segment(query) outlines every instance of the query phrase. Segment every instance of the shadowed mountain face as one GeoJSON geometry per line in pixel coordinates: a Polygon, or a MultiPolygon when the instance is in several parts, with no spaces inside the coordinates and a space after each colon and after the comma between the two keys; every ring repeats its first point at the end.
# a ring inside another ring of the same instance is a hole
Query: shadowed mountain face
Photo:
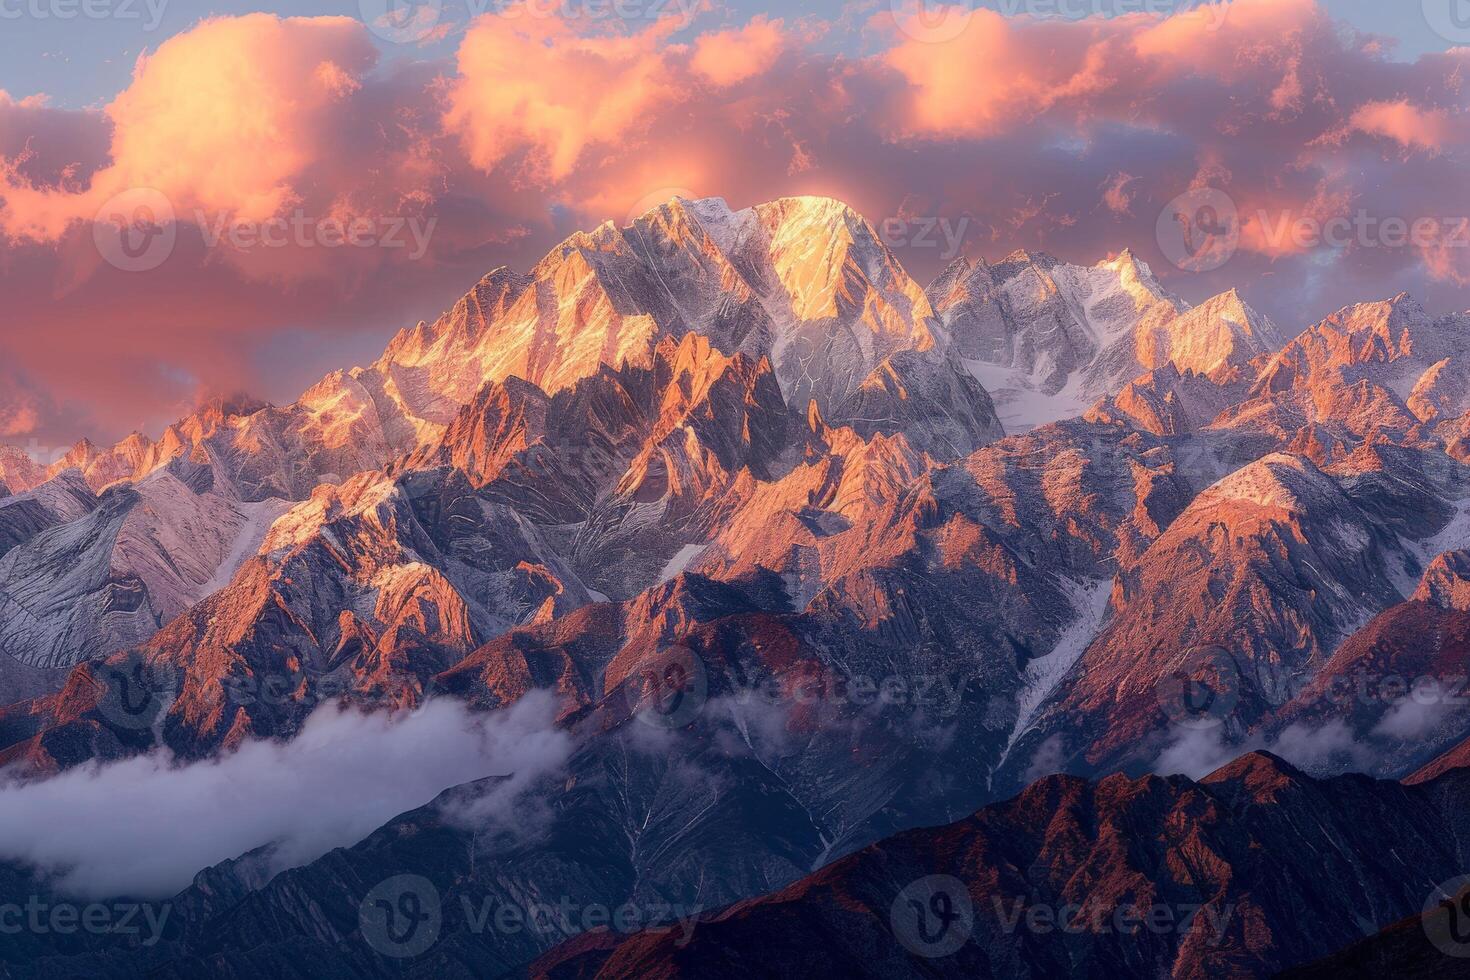
{"type": "Polygon", "coordinates": [[[1470,977],[1470,956],[1465,955],[1458,939],[1447,948],[1435,942],[1435,937],[1448,933],[1452,917],[1464,914],[1462,893],[1447,895],[1443,902],[1428,912],[1403,921],[1333,954],[1280,974],[1281,980],[1318,980],[1322,977],[1344,977],[1349,980],[1374,980],[1378,977],[1404,977],[1409,980],[1470,977]]]}
{"type": "MultiPolygon", "coordinates": [[[[531,975],[550,977],[802,976],[826,969],[863,977],[1028,977],[1091,976],[1261,977],[1310,960],[1421,907],[1439,882],[1465,866],[1470,829],[1462,812],[1470,787],[1463,773],[1413,788],[1354,777],[1315,781],[1270,755],[1250,755],[1202,780],[1111,777],[1095,784],[1065,777],[1044,778],[1017,798],[947,827],[914,831],[880,842],[768,897],[738,905],[702,920],[690,934],[662,929],[626,937],[587,935],[538,960],[531,975]]],[[[1372,954],[1351,950],[1341,962],[1372,954]]]]}
{"type": "MultiPolygon", "coordinates": [[[[1317,780],[1266,754],[1252,754],[1203,779],[1045,777],[1017,798],[943,827],[900,833],[802,877],[821,845],[821,835],[770,774],[758,792],[741,758],[696,735],[677,736],[678,766],[646,768],[634,779],[626,759],[650,748],[622,740],[622,732],[572,760],[565,788],[547,787],[546,808],[532,826],[488,828],[465,820],[494,782],[471,784],[397,819],[363,841],[252,889],[246,860],[210,869],[173,902],[177,917],[158,947],[114,954],[106,967],[120,974],[157,963],[157,976],[378,976],[795,977],[837,972],[863,977],[1264,976],[1302,965],[1414,913],[1470,859],[1469,784],[1461,772],[1415,787],[1357,777],[1317,780]],[[744,781],[753,791],[714,797],[718,776],[744,781]],[[766,897],[729,905],[737,893],[767,890],[766,897]]],[[[53,940],[34,962],[37,976],[59,976],[89,959],[85,942],[53,940]]]]}
{"type": "MultiPolygon", "coordinates": [[[[984,975],[1244,975],[1306,962],[1415,912],[1409,898],[1428,889],[1406,853],[1458,874],[1458,830],[1436,845],[1422,828],[1470,755],[1470,528],[1462,317],[1434,318],[1408,297],[1347,308],[1292,337],[1230,292],[1193,308],[1168,294],[1129,252],[1088,269],[1021,252],[993,265],[958,263],[921,290],[862,218],[838,202],[802,197],[734,213],[720,201],[673,201],[630,224],[572,236],[526,275],[495,270],[439,320],[404,331],[373,366],[333,373],[287,407],[219,400],[152,440],[138,435],[109,450],[83,444],[52,466],[0,451],[0,762],[16,779],[85,778],[95,764],[210,764],[266,742],[291,747],[325,705],[400,716],[444,696],[492,716],[537,694],[554,702],[552,724],[576,746],[572,762],[533,791],[535,833],[511,833],[472,814],[494,782],[465,786],[359,842],[271,878],[258,856],[211,869],[175,900],[190,933],[109,964],[114,949],[39,946],[18,957],[88,955],[99,976],[166,963],[174,975],[489,975],[521,967],[590,927],[595,934],[543,963],[554,976],[647,968],[698,973],[691,950],[642,936],[617,948],[588,921],[508,936],[450,927],[433,957],[390,963],[363,942],[357,906],[388,871],[430,878],[443,902],[526,906],[550,895],[589,905],[714,909],[803,882],[710,927],[736,936],[703,952],[715,974],[759,953],[806,963],[802,938],[760,910],[797,909],[868,972],[964,969],[984,975]],[[1142,901],[1226,898],[1242,912],[1220,945],[1181,935],[1098,939],[1010,933],[944,967],[864,938],[887,911],[875,871],[833,905],[800,905],[821,876],[902,852],[906,875],[928,862],[1006,902],[1142,901]],[[1362,915],[1286,923],[1289,903],[1325,903],[1328,890],[1296,879],[1293,828],[1330,851],[1339,877],[1371,898],[1362,915]],[[1417,785],[1317,780],[1348,769],[1417,785]],[[1360,832],[1337,822],[1355,806],[1383,817],[1360,832]],[[1407,851],[1385,858],[1372,834],[1393,828],[1407,851]],[[900,832],[961,822],[920,847],[900,832]],[[1261,782],[1286,804],[1249,802],[1261,782]]],[[[48,866],[0,845],[19,886],[45,892],[48,866]]]]}
{"type": "Polygon", "coordinates": [[[1470,889],[1444,889],[1423,913],[1406,919],[1342,950],[1306,965],[1283,972],[1281,980],[1314,980],[1339,977],[1361,980],[1390,976],[1418,980],[1432,978],[1461,978],[1470,976],[1470,951],[1464,942],[1468,936],[1465,923],[1470,917],[1470,889]]]}

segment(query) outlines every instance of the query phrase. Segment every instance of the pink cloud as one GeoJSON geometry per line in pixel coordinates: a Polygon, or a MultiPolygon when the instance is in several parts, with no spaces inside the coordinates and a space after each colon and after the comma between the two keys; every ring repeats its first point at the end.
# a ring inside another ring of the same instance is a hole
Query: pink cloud
{"type": "Polygon", "coordinates": [[[458,76],[451,86],[444,122],[447,129],[460,137],[470,162],[483,169],[492,169],[517,152],[530,152],[530,164],[538,175],[554,180],[569,177],[587,147],[626,138],[659,106],[680,97],[666,41],[679,25],[673,17],[655,21],[635,33],[583,35],[573,22],[537,16],[524,17],[514,7],[502,14],[484,14],[469,30],[458,52],[458,76]]]}
{"type": "Polygon", "coordinates": [[[0,175],[0,179],[61,185],[72,184],[97,167],[106,157],[110,140],[110,122],[102,112],[69,112],[51,108],[44,96],[34,95],[18,100],[0,88],[0,175]]]}
{"type": "MultiPolygon", "coordinates": [[[[901,75],[906,84],[899,116],[889,124],[904,133],[942,137],[985,137],[1006,133],[1041,116],[1061,116],[1083,132],[1105,123],[1158,124],[1175,110],[1174,94],[1183,86],[1204,87],[1193,96],[1238,93],[1260,100],[1262,116],[1279,116],[1299,106],[1312,79],[1304,76],[1303,49],[1336,28],[1311,0],[1237,0],[1229,5],[1207,5],[1169,16],[1142,13],[1076,20],[1003,15],[987,9],[933,8],[926,14],[903,10],[895,16],[892,36],[898,41],[878,58],[901,75]],[[936,41],[933,24],[950,26],[936,41]]],[[[1196,103],[1196,109],[1215,110],[1215,105],[1196,103]]],[[[1232,123],[1206,116],[1201,122],[1232,123]]]]}
{"type": "Polygon", "coordinates": [[[702,35],[696,42],[691,64],[694,71],[714,85],[727,86],[741,82],[768,71],[787,43],[783,21],[759,16],[743,27],[702,35]]]}
{"type": "Polygon", "coordinates": [[[1132,175],[1125,172],[1118,172],[1110,177],[1104,186],[1103,203],[1108,209],[1116,214],[1123,215],[1130,213],[1134,194],[1128,189],[1130,184],[1137,179],[1132,175]]]}
{"type": "Polygon", "coordinates": [[[724,194],[739,201],[746,186],[774,188],[769,175],[798,176],[812,165],[800,131],[829,126],[825,113],[849,111],[839,72],[829,61],[796,57],[784,70],[776,67],[784,51],[808,55],[820,28],[789,28],[783,21],[757,17],[742,26],[697,34],[684,44],[670,39],[680,22],[668,17],[632,29],[604,30],[585,23],[522,17],[514,8],[502,14],[481,16],[472,26],[459,51],[456,76],[448,82],[444,129],[457,138],[469,166],[524,190],[534,189],[577,210],[585,224],[624,218],[637,203],[660,193],[724,194]],[[794,103],[792,90],[804,95],[794,103]]]}
{"type": "Polygon", "coordinates": [[[1452,125],[1448,112],[1422,109],[1406,100],[1370,102],[1358,108],[1353,114],[1350,121],[1351,127],[1364,133],[1389,138],[1404,147],[1436,151],[1442,150],[1452,137],[1452,125]]]}
{"type": "Polygon", "coordinates": [[[104,110],[112,125],[110,161],[93,172],[85,188],[59,187],[24,181],[15,173],[0,187],[6,206],[0,213],[0,228],[11,235],[55,240],[73,220],[90,220],[109,198],[133,188],[153,188],[168,197],[177,213],[196,208],[259,222],[297,200],[292,187],[321,152],[319,134],[354,89],[356,77],[372,68],[377,57],[359,22],[346,18],[288,18],[254,14],[242,17],[209,19],[139,58],[131,84],[104,110]]]}
{"type": "MultiPolygon", "coordinates": [[[[958,137],[981,137],[998,134],[1072,96],[1080,96],[1105,84],[1101,45],[1118,27],[1098,21],[1083,22],[1081,27],[1066,22],[1013,20],[985,8],[951,16],[965,16],[965,28],[951,40],[937,42],[926,36],[903,35],[903,41],[880,56],[882,62],[898,72],[907,84],[900,113],[889,121],[893,129],[904,134],[958,137]]],[[[900,30],[914,31],[914,14],[899,14],[900,30]]]]}
{"type": "Polygon", "coordinates": [[[39,400],[33,393],[19,389],[12,380],[0,393],[0,438],[11,438],[28,434],[36,429],[41,423],[39,400]]]}

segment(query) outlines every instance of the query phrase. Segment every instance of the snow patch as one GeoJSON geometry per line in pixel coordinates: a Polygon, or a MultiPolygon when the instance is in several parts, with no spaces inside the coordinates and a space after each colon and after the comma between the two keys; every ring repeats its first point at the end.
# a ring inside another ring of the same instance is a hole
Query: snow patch
{"type": "Polygon", "coordinates": [[[1462,549],[1470,545],[1470,497],[1456,502],[1456,513],[1441,531],[1418,545],[1427,562],[1447,551],[1462,549]]]}
{"type": "Polygon", "coordinates": [[[688,566],[707,546],[706,544],[692,544],[683,546],[669,561],[660,574],[659,585],[667,582],[685,570],[688,566]]]}
{"type": "Polygon", "coordinates": [[[244,562],[259,550],[274,522],[294,506],[292,502],[277,497],[258,502],[243,503],[236,505],[246,519],[232,546],[231,552],[221,563],[212,579],[201,588],[197,598],[201,599],[214,594],[229,585],[244,562]]]}
{"type": "Polygon", "coordinates": [[[1018,697],[1018,713],[1016,723],[996,768],[1001,767],[1015,745],[1030,726],[1042,705],[1074,665],[1096,636],[1102,626],[1113,584],[1111,579],[1087,583],[1064,579],[1063,586],[1072,604],[1076,617],[1050,653],[1028,662],[1023,679],[1024,685],[1018,697]]]}
{"type": "Polygon", "coordinates": [[[1081,392],[1080,372],[1072,378],[1064,389],[1052,395],[1040,390],[1028,379],[1008,367],[973,359],[962,359],[962,364],[991,396],[999,419],[1007,433],[1024,432],[1056,421],[1082,416],[1094,401],[1081,392]]]}
{"type": "MultiPolygon", "coordinates": [[[[1470,547],[1470,497],[1454,501],[1455,513],[1443,529],[1431,537],[1421,540],[1415,540],[1399,535],[1398,542],[1404,551],[1416,557],[1425,569],[1441,554],[1470,547]]],[[[1413,596],[1422,580],[1422,576],[1415,578],[1391,561],[1389,570],[1395,585],[1406,598],[1413,596]]]]}

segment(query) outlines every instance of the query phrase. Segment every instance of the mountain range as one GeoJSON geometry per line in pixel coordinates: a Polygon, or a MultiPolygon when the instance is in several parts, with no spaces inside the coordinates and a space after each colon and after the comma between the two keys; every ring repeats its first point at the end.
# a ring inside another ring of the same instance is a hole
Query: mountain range
{"type": "MultiPolygon", "coordinates": [[[[1337,956],[1378,957],[1438,883],[1469,871],[1460,765],[1470,763],[1470,357],[1466,315],[1433,316],[1408,295],[1347,307],[1292,335],[1230,292],[1190,307],[1128,250],[1088,268],[1021,251],[993,264],[958,260],[925,288],[910,278],[872,225],[839,201],[796,197],[736,212],[719,200],[673,200],[631,222],[571,236],[526,274],[495,269],[439,319],[401,332],[372,366],[333,372],[287,407],[217,398],[153,439],[137,433],[110,449],[83,442],[52,466],[0,448],[0,759],[22,783],[165,751],[175,764],[208,763],[258,740],[291,741],[324,702],[402,713],[444,696],[492,713],[544,693],[576,752],[526,792],[535,832],[511,833],[463,819],[503,774],[450,790],[359,841],[273,875],[251,853],[207,870],[171,899],[178,932],[151,948],[43,939],[0,957],[12,975],[610,976],[803,975],[814,936],[840,947],[859,976],[1260,976],[1337,956]],[[451,916],[421,956],[386,955],[360,912],[378,883],[406,874],[428,881],[443,908],[527,908],[555,896],[580,907],[632,905],[694,924],[687,943],[676,928],[478,930],[451,916]],[[1220,934],[995,931],[996,906],[1231,910],[1220,934]],[[902,898],[935,915],[969,903],[975,928],[955,950],[929,957],[892,908],[902,898]],[[907,880],[961,880],[954,888],[899,894],[907,880]]],[[[0,850],[0,873],[18,893],[52,894],[50,872],[0,850]]]]}

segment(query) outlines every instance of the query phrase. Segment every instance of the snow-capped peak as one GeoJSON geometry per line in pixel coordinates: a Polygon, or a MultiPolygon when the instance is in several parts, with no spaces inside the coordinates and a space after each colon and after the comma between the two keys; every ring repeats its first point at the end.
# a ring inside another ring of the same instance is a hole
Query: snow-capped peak
{"type": "Polygon", "coordinates": [[[1072,265],[1042,252],[1016,251],[996,264],[950,265],[928,292],[953,347],[992,395],[1009,432],[1080,413],[1100,396],[1116,391],[1148,367],[1139,354],[1159,346],[1156,332],[1187,309],[1187,305],[1164,290],[1147,266],[1127,250],[1093,266],[1072,265]]]}

